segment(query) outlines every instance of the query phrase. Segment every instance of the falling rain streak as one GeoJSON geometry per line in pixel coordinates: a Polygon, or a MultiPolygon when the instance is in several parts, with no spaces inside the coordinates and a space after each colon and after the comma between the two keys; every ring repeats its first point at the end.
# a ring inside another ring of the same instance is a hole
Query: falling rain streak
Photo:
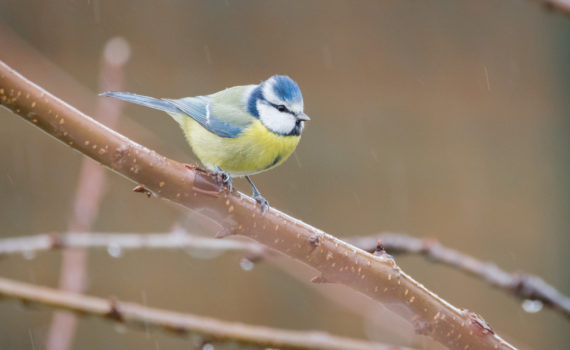
{"type": "Polygon", "coordinates": [[[487,66],[484,66],[484,74],[485,74],[487,90],[490,91],[491,89],[490,80],[488,71],[487,66]]]}

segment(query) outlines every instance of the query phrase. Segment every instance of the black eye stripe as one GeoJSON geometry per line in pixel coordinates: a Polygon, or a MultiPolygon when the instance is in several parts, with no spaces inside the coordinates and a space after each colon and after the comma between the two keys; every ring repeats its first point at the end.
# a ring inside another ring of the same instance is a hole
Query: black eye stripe
{"type": "Polygon", "coordinates": [[[277,105],[272,103],[268,101],[269,104],[274,108],[281,112],[285,112],[295,116],[296,114],[288,109],[286,106],[282,105],[277,105]]]}

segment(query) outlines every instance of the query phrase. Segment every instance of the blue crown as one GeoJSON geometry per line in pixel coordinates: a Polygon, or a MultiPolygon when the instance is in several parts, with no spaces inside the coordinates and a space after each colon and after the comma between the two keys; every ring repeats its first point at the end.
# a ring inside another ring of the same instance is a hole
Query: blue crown
{"type": "Polygon", "coordinates": [[[301,102],[303,98],[300,90],[296,82],[291,79],[290,77],[281,75],[275,75],[268,79],[274,81],[273,89],[275,93],[281,100],[293,103],[297,102],[301,102]]]}

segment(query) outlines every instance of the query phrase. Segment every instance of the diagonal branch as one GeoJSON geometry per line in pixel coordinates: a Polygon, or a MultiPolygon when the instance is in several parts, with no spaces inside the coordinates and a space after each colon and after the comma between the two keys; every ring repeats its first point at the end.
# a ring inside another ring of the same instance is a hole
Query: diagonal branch
{"type": "Polygon", "coordinates": [[[263,349],[268,348],[291,349],[319,349],[342,350],[348,349],[359,350],[407,350],[403,347],[390,346],[331,335],[323,332],[308,332],[283,330],[223,321],[211,318],[162,310],[132,303],[122,302],[77,294],[5,279],[0,277],[0,296],[19,300],[25,303],[34,303],[51,307],[74,312],[80,315],[90,315],[121,323],[130,327],[142,329],[157,328],[182,336],[198,336],[201,343],[235,343],[252,346],[263,349]]]}
{"type": "Polygon", "coordinates": [[[372,255],[303,222],[274,209],[262,215],[254,200],[238,192],[229,193],[210,175],[198,169],[189,169],[185,165],[160,155],[105,127],[21,76],[5,64],[0,61],[0,103],[46,133],[137,183],[156,195],[197,211],[217,224],[221,235],[237,234],[246,236],[315,268],[321,275],[318,280],[344,284],[384,304],[410,323],[418,334],[425,335],[452,349],[515,349],[499,337],[475,313],[454,307],[403,272],[387,254],[372,255]]]}
{"type": "Polygon", "coordinates": [[[391,254],[420,254],[435,262],[441,263],[458,269],[484,280],[493,286],[504,290],[523,300],[537,300],[559,312],[570,320],[570,298],[564,295],[539,277],[521,272],[509,273],[501,269],[493,263],[481,261],[471,256],[444,246],[434,239],[420,239],[403,234],[385,233],[373,236],[349,238],[346,241],[367,251],[374,252],[380,246],[391,254]]]}

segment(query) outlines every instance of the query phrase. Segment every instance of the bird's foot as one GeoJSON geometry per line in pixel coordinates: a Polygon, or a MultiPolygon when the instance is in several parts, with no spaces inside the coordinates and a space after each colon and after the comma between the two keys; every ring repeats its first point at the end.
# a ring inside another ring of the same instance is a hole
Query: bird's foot
{"type": "Polygon", "coordinates": [[[253,199],[260,205],[262,210],[262,214],[265,214],[269,208],[269,203],[261,194],[257,193],[258,194],[253,194],[253,199]]]}
{"type": "Polygon", "coordinates": [[[252,191],[252,196],[255,201],[260,204],[262,211],[262,216],[266,213],[269,208],[269,204],[267,200],[263,197],[259,191],[253,183],[249,176],[245,176],[246,181],[247,180],[251,187],[252,191]]]}
{"type": "Polygon", "coordinates": [[[215,174],[218,179],[218,180],[223,186],[227,186],[229,192],[233,192],[233,183],[232,178],[228,172],[224,171],[217,167],[216,166],[216,170],[215,174]]]}

